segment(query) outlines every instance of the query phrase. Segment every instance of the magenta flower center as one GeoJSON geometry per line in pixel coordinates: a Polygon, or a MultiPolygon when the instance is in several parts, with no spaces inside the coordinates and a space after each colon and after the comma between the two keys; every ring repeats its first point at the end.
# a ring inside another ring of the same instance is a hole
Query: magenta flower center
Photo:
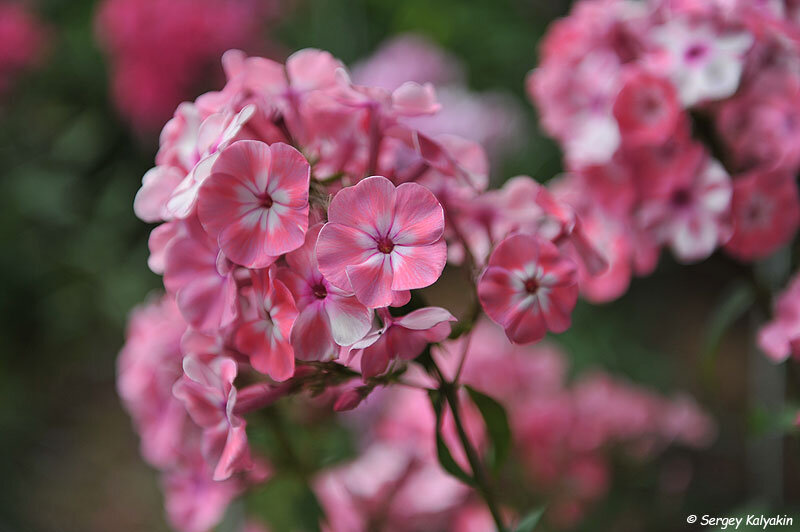
{"type": "Polygon", "coordinates": [[[383,237],[377,242],[378,246],[377,245],[378,250],[382,253],[387,254],[391,253],[394,248],[394,243],[387,237],[383,237]]]}
{"type": "Polygon", "coordinates": [[[326,287],[322,284],[318,284],[314,286],[312,290],[315,297],[319,299],[325,299],[327,296],[327,291],[326,287]]]}
{"type": "Polygon", "coordinates": [[[682,188],[677,190],[672,194],[671,201],[674,206],[680,208],[688,206],[691,202],[691,194],[689,190],[685,188],[682,188]]]}
{"type": "Polygon", "coordinates": [[[690,62],[695,61],[701,58],[706,54],[708,50],[707,46],[703,44],[698,43],[691,46],[686,50],[685,55],[686,60],[690,62]]]}
{"type": "Polygon", "coordinates": [[[525,281],[524,286],[526,292],[530,294],[535,294],[537,291],[540,285],[537,279],[533,278],[530,278],[525,281]]]}
{"type": "Polygon", "coordinates": [[[260,203],[261,207],[268,209],[272,207],[273,203],[273,199],[271,197],[268,193],[264,193],[264,194],[260,199],[260,203]]]}

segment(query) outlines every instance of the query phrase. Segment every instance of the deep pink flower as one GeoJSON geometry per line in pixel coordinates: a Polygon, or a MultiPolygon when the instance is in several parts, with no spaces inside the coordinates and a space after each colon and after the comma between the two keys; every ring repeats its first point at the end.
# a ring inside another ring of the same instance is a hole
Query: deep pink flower
{"type": "Polygon", "coordinates": [[[157,129],[180,102],[194,96],[198,87],[202,88],[215,73],[214,66],[222,53],[233,47],[255,48],[263,46],[261,32],[265,22],[276,14],[278,2],[254,0],[105,0],[99,3],[95,24],[99,41],[109,58],[112,90],[115,105],[123,116],[140,132],[150,132],[157,129]]]}
{"type": "Polygon", "coordinates": [[[291,331],[298,314],[292,294],[285,285],[274,277],[274,270],[265,269],[252,272],[254,302],[257,317],[243,325],[236,334],[236,345],[243,352],[249,355],[252,366],[257,370],[268,375],[275,380],[282,381],[292,376],[295,368],[295,356],[290,340],[291,331]]]}
{"type": "Polygon", "coordinates": [[[657,144],[667,139],[674,131],[682,112],[675,89],[669,81],[636,68],[625,77],[625,83],[617,96],[613,110],[619,127],[623,142],[630,145],[657,144]]]}
{"type": "Polygon", "coordinates": [[[173,393],[184,405],[195,423],[204,429],[204,446],[207,459],[211,459],[214,466],[213,479],[219,481],[228,479],[233,473],[249,469],[252,465],[245,427],[245,421],[234,413],[236,402],[236,388],[232,385],[237,373],[237,363],[229,358],[216,358],[205,364],[198,357],[190,355],[185,357],[183,362],[184,376],[174,384],[173,393]]]}
{"type": "Polygon", "coordinates": [[[789,241],[795,234],[800,224],[800,201],[794,175],[784,172],[754,172],[734,179],[732,205],[733,235],[725,246],[726,251],[743,260],[753,260],[765,257],[789,241]]]}
{"type": "Polygon", "coordinates": [[[372,311],[359,302],[352,293],[344,291],[328,282],[319,271],[315,248],[322,224],[318,224],[307,231],[304,246],[286,255],[287,268],[280,269],[278,273],[279,277],[291,291],[295,299],[299,312],[297,319],[292,329],[291,341],[296,357],[301,360],[327,360],[337,357],[340,346],[349,346],[364,337],[369,331],[372,321],[372,311]]]}
{"type": "Polygon", "coordinates": [[[221,249],[233,262],[251,268],[263,268],[274,262],[275,258],[302,245],[308,225],[308,191],[311,167],[299,151],[285,144],[277,143],[270,146],[258,141],[237,141],[222,151],[211,169],[211,174],[201,188],[198,198],[198,217],[209,235],[217,239],[221,249]]]}
{"type": "Polygon", "coordinates": [[[450,334],[450,322],[457,321],[449,311],[439,307],[424,307],[401,317],[393,317],[384,308],[379,312],[384,326],[368,335],[350,347],[351,356],[359,352],[361,356],[360,364],[362,374],[366,379],[383,373],[392,359],[411,360],[420,355],[428,344],[442,341],[450,334]]]}
{"type": "Polygon", "coordinates": [[[444,226],[443,209],[432,193],[416,183],[405,183],[396,188],[387,178],[373,176],[339,192],[331,202],[328,213],[329,222],[321,229],[316,249],[319,269],[328,281],[343,290],[353,291],[358,299],[367,307],[376,308],[391,305],[396,292],[426,287],[435,282],[441,274],[446,261],[446,245],[442,237],[444,226]]]}
{"type": "Polygon", "coordinates": [[[569,328],[571,321],[570,314],[576,303],[578,293],[576,264],[560,253],[554,244],[542,238],[524,234],[515,234],[502,241],[490,256],[487,268],[478,282],[478,296],[484,309],[491,319],[503,326],[509,339],[515,343],[530,343],[542,339],[547,331],[562,332],[569,328]]]}
{"type": "Polygon", "coordinates": [[[20,74],[34,66],[42,59],[47,43],[47,31],[43,24],[27,8],[23,2],[5,2],[0,5],[0,40],[3,44],[0,54],[0,96],[12,87],[20,74]]]}
{"type": "Polygon", "coordinates": [[[759,330],[758,339],[758,345],[770,358],[777,362],[782,362],[790,356],[800,356],[800,276],[795,276],[784,291],[779,295],[774,305],[773,316],[772,320],[759,330]]]}

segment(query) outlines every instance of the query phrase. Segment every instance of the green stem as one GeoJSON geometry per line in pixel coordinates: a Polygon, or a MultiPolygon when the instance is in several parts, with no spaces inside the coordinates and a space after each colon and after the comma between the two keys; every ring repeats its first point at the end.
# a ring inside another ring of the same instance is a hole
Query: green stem
{"type": "Polygon", "coordinates": [[[476,450],[469,438],[464,426],[460,411],[457,388],[452,382],[448,382],[432,357],[430,359],[431,367],[439,380],[440,384],[439,390],[444,396],[450,407],[460,441],[463,447],[472,471],[472,475],[477,490],[483,499],[489,510],[497,528],[498,532],[507,532],[493,491],[484,467],[476,450]]]}

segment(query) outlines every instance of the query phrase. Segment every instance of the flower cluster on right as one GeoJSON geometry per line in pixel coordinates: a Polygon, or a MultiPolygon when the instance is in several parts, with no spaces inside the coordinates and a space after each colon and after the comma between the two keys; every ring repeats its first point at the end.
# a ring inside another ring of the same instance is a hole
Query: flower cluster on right
{"type": "Polygon", "coordinates": [[[693,262],[706,258],[719,247],[738,260],[748,262],[767,257],[793,238],[800,222],[796,175],[800,165],[800,16],[795,1],[662,0],[647,2],[624,0],[587,0],[577,3],[570,15],[554,24],[542,44],[540,65],[526,80],[529,93],[540,110],[543,127],[560,142],[565,152],[567,172],[554,189],[581,214],[586,232],[610,262],[609,270],[599,277],[582,279],[581,290],[591,301],[610,301],[624,294],[633,275],[645,275],[654,270],[661,247],[670,247],[679,262],[693,262]]]}

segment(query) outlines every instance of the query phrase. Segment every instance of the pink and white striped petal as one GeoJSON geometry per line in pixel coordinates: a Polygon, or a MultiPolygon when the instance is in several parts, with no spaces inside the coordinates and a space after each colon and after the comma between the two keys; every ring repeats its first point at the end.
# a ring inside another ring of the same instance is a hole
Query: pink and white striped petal
{"type": "Polygon", "coordinates": [[[429,244],[436,241],[442,236],[444,225],[444,213],[441,205],[433,194],[426,188],[415,183],[405,183],[397,187],[395,197],[394,220],[389,236],[396,245],[420,245],[429,244]]]}
{"type": "Polygon", "coordinates": [[[343,189],[336,194],[329,207],[328,216],[329,222],[357,228],[366,233],[376,238],[387,235],[392,225],[394,216],[395,188],[391,181],[382,176],[373,176],[360,181],[357,185],[343,189]]]}
{"type": "Polygon", "coordinates": [[[441,239],[431,245],[419,246],[408,246],[396,245],[390,255],[393,275],[391,286],[392,290],[408,290],[422,288],[433,284],[441,274],[447,261],[447,252],[445,240],[441,239]]]}
{"type": "Polygon", "coordinates": [[[391,304],[393,299],[392,288],[392,264],[388,255],[376,253],[367,260],[359,264],[347,266],[345,270],[355,295],[361,303],[370,308],[376,308],[385,307],[391,304]]]}

